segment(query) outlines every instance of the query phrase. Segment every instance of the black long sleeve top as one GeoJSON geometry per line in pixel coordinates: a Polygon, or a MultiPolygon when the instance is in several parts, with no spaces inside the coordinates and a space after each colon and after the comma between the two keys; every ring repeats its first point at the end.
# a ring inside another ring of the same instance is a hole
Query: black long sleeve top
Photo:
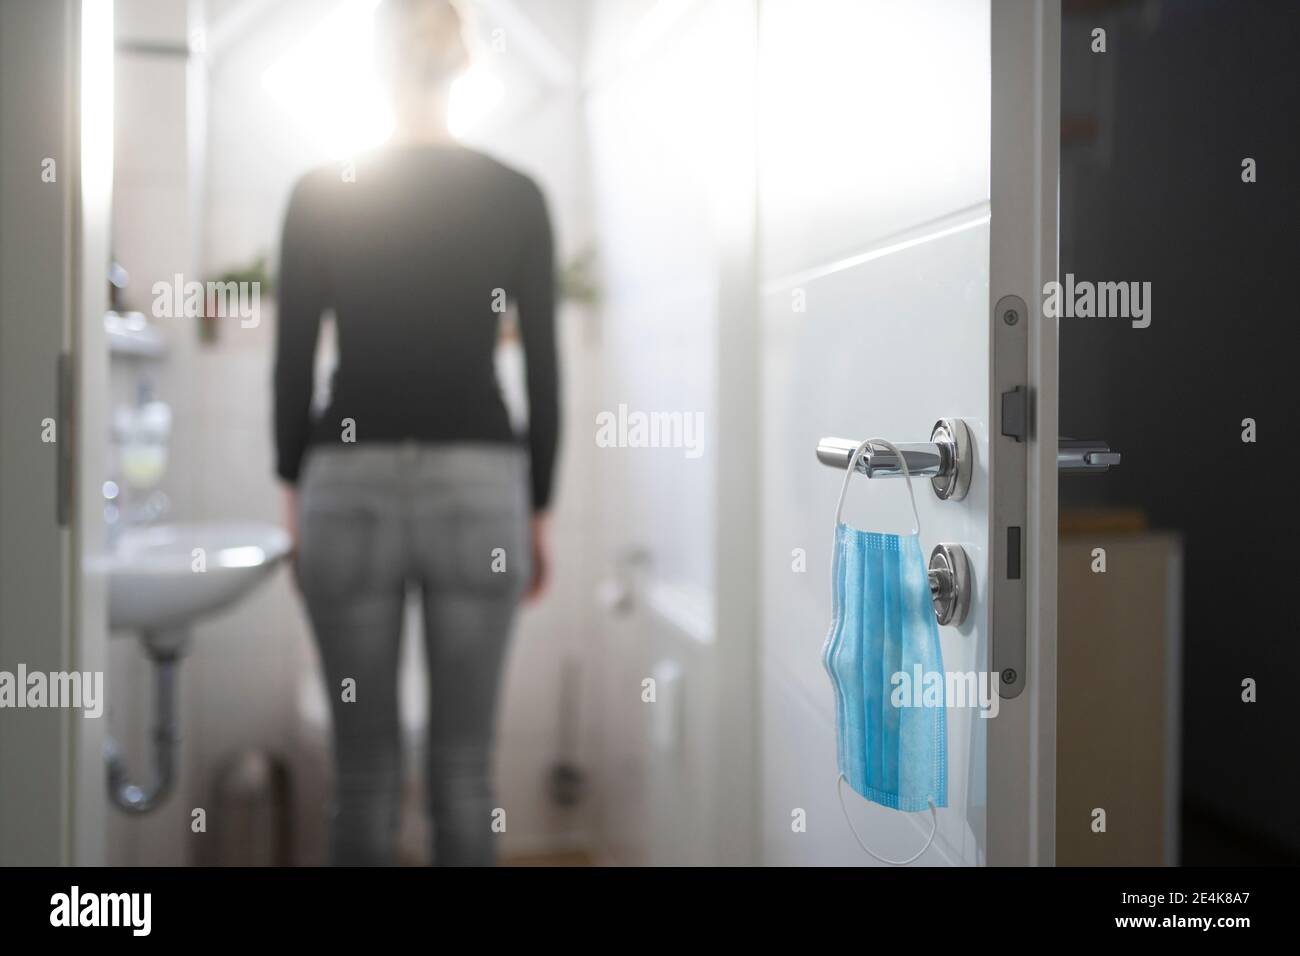
{"type": "Polygon", "coordinates": [[[278,286],[278,322],[274,388],[277,474],[294,485],[310,445],[344,441],[346,420],[352,420],[351,438],[357,442],[517,442],[496,380],[494,354],[503,304],[515,303],[526,366],[533,507],[541,511],[550,501],[559,425],[558,367],[554,325],[555,291],[553,242],[545,200],[533,180],[473,150],[450,145],[393,147],[356,166],[355,176],[344,176],[336,166],[304,175],[293,190],[283,228],[278,286]],[[314,419],[310,413],[314,358],[322,313],[329,308],[336,316],[339,358],[328,408],[314,419]]]}

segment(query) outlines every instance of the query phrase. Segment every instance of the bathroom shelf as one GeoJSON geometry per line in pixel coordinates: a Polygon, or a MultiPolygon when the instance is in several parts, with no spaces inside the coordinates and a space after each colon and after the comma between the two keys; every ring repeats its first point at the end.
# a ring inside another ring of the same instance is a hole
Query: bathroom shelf
{"type": "Polygon", "coordinates": [[[110,353],[114,355],[150,358],[161,358],[167,353],[167,344],[161,332],[149,323],[141,313],[123,313],[107,312],[104,318],[104,327],[110,353]]]}

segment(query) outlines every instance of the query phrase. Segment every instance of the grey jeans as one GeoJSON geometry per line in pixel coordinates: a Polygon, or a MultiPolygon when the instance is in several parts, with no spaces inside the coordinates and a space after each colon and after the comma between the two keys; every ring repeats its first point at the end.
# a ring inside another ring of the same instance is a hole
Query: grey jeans
{"type": "Polygon", "coordinates": [[[397,679],[401,626],[407,585],[421,589],[431,699],[428,744],[428,791],[434,830],[434,862],[443,865],[487,865],[494,862],[493,795],[490,777],[496,701],[504,654],[517,604],[529,577],[527,454],[509,444],[405,444],[315,447],[310,453],[300,488],[298,578],[320,650],[332,710],[336,787],[331,839],[334,863],[381,865],[394,862],[401,782],[397,679]]]}

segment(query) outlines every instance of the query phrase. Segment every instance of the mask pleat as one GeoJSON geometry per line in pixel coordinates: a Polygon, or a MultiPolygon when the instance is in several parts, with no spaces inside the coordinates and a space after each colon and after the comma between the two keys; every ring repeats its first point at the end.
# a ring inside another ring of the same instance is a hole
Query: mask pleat
{"type": "Polygon", "coordinates": [[[837,530],[832,562],[834,619],[823,650],[823,662],[832,679],[835,695],[838,764],[851,788],[871,800],[901,810],[925,810],[928,797],[939,807],[946,806],[946,749],[941,652],[917,537],[861,532],[842,524],[837,530]],[[926,680],[939,680],[940,699],[926,698],[926,680]],[[896,673],[906,675],[900,690],[902,707],[894,699],[896,673]]]}

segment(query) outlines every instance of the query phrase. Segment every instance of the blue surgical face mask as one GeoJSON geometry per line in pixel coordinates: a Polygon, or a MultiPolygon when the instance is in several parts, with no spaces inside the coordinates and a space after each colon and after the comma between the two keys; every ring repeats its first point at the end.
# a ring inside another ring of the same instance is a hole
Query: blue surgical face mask
{"type": "Polygon", "coordinates": [[[821,654],[835,693],[840,799],[843,807],[843,783],[867,800],[897,810],[911,812],[930,810],[933,827],[924,848],[907,860],[890,860],[876,854],[852,831],[864,850],[880,861],[900,865],[916,861],[928,848],[937,828],[936,808],[947,806],[946,753],[946,713],[945,706],[894,706],[894,674],[943,673],[939,638],[919,536],[919,518],[905,461],[894,445],[875,438],[860,444],[850,459],[838,502],[832,560],[833,620],[821,654]],[[885,447],[898,456],[904,470],[916,531],[907,535],[860,531],[842,522],[843,504],[860,455],[870,446],[885,447]]]}

